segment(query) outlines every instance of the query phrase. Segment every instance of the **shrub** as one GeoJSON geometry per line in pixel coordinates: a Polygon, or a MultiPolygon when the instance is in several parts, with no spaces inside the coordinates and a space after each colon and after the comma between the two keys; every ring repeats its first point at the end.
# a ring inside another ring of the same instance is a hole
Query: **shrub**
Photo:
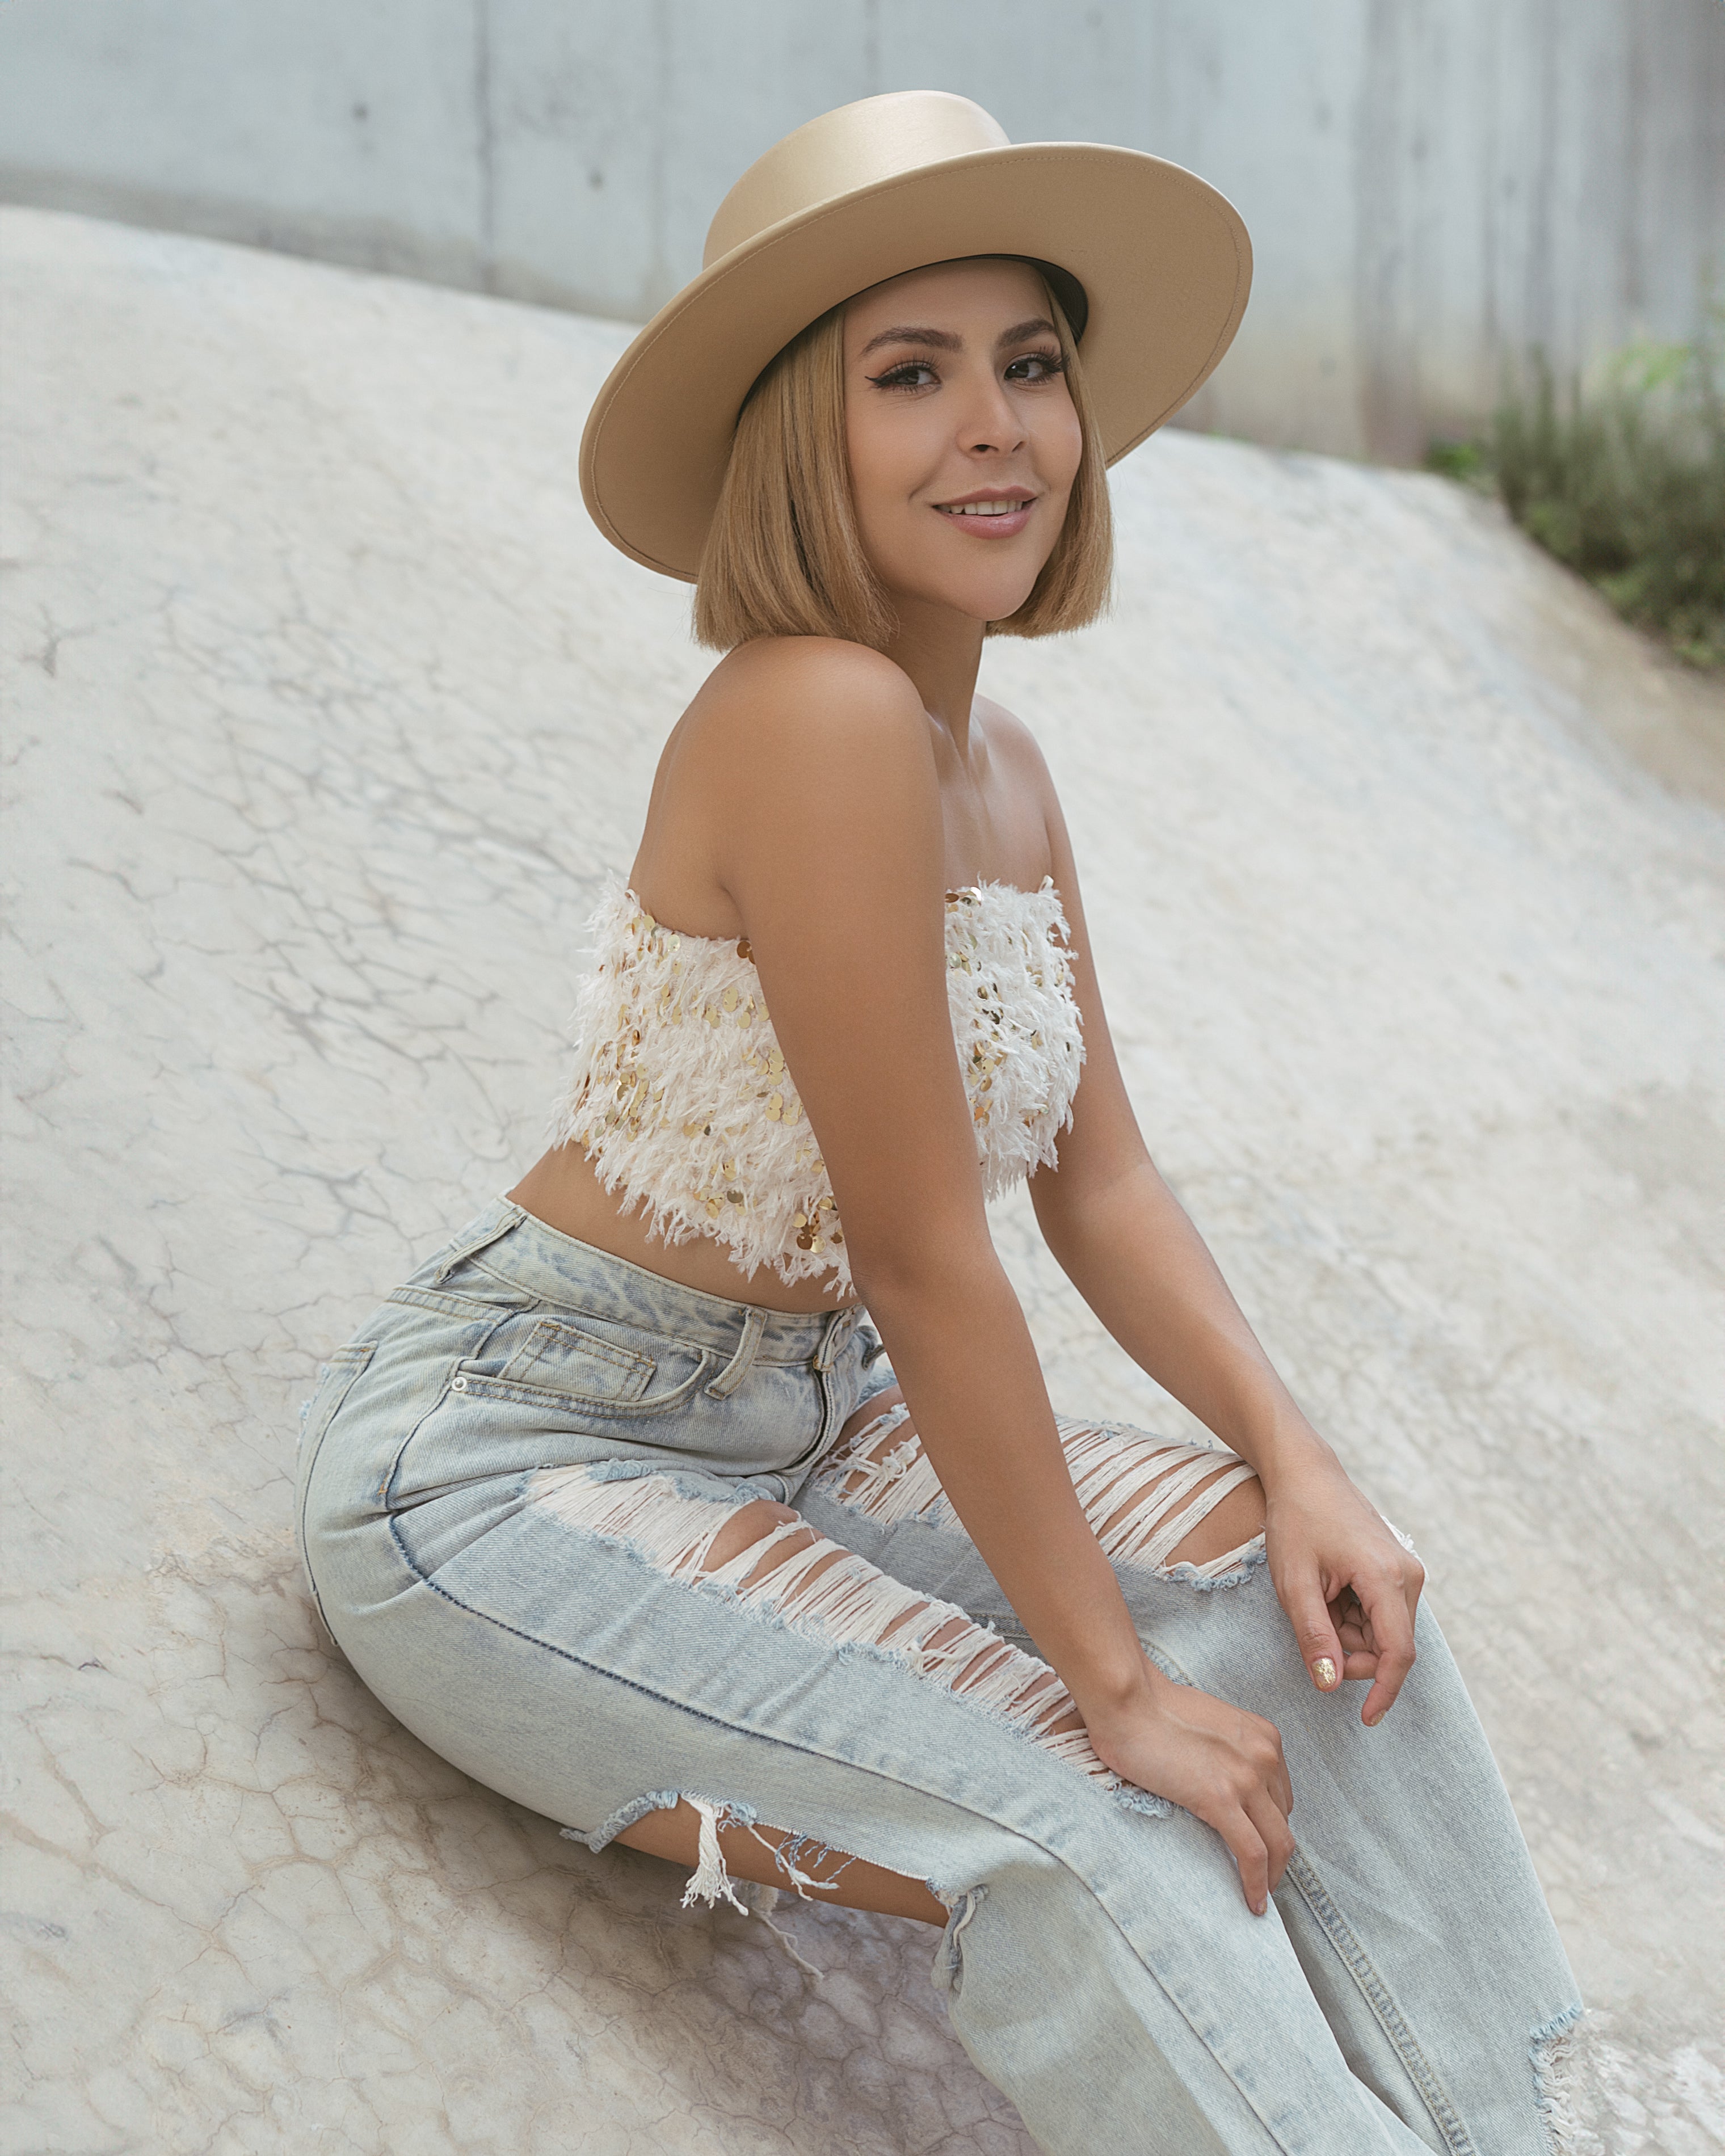
{"type": "Polygon", "coordinates": [[[1707,334],[1691,346],[1634,345],[1614,358],[1590,392],[1573,376],[1560,388],[1543,354],[1535,354],[1520,382],[1510,385],[1486,429],[1473,440],[1433,444],[1427,468],[1498,493],[1513,518],[1545,549],[1589,579],[1627,620],[1665,637],[1681,657],[1697,667],[1725,667],[1725,407],[1721,366],[1725,320],[1717,310],[1707,334]]]}

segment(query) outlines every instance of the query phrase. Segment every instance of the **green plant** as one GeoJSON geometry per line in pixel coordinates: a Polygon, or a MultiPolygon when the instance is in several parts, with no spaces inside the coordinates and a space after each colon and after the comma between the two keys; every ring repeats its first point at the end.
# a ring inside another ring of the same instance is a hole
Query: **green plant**
{"type": "Polygon", "coordinates": [[[1725,666],[1725,393],[1721,393],[1725,319],[1717,309],[1705,336],[1688,346],[1634,345],[1615,357],[1589,391],[1573,376],[1560,388],[1543,354],[1535,353],[1520,381],[1510,385],[1486,430],[1474,440],[1433,444],[1427,468],[1498,493],[1513,518],[1544,548],[1589,578],[1626,619],[1665,637],[1681,657],[1697,667],[1725,666]]]}

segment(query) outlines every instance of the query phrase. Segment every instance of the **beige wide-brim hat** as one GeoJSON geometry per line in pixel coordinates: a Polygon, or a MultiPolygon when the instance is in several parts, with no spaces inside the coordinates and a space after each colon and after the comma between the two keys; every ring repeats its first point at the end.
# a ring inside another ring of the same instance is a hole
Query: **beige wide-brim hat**
{"type": "Polygon", "coordinates": [[[1199,388],[1228,349],[1246,305],[1251,272],[1250,244],[1240,215],[1219,192],[1183,168],[1138,151],[1078,142],[1011,143],[997,122],[973,101],[948,93],[916,90],[871,97],[827,113],[793,131],[751,166],[721,203],[707,235],[701,271],[642,329],[602,386],[583,432],[579,465],[583,499],[600,529],[620,550],[655,571],[694,582],[742,403],[762,370],[798,332],[835,305],[880,281],[925,265],[981,254],[1030,257],[1065,273],[1055,287],[1081,332],[1081,353],[1107,462],[1118,460],[1164,422],[1199,388]]]}

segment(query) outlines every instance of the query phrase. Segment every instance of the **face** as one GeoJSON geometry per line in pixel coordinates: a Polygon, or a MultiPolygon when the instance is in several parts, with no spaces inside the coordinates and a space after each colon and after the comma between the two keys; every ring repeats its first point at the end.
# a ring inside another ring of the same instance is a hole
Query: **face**
{"type": "Polygon", "coordinates": [[[1023,603],[1057,540],[1081,454],[1081,426],[1063,372],[1060,346],[1040,280],[1023,263],[982,257],[914,271],[870,289],[848,303],[845,322],[846,435],[855,512],[865,552],[888,592],[985,621],[1003,619],[1023,603]]]}

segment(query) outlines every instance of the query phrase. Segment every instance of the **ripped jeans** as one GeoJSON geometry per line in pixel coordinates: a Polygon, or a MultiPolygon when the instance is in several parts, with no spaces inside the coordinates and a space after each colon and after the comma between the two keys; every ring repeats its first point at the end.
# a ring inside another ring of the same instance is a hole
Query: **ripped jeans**
{"type": "MultiPolygon", "coordinates": [[[[1546,2156],[1563,2145],[1559,2084],[1577,1994],[1501,1779],[1435,1620],[1421,1604],[1416,1666],[1384,1725],[1361,1727],[1356,1686],[1322,1696],[1310,1684],[1255,1543],[1209,1567],[1168,1566],[1167,1553],[1239,1475],[1230,1454],[1169,1445],[1122,1426],[1059,1420],[1078,1489],[1111,1558],[1145,1647],[1165,1671],[1273,1720],[1293,1779],[1297,1849],[1265,1918],[1250,1914],[1220,1838],[1193,1816],[1108,1772],[1070,1722],[1069,1696],[1028,1642],[911,1435],[888,1414],[835,1458],[840,1426],[894,1378],[859,1312],[788,1315],[696,1291],[574,1240],[500,1196],[408,1277],[331,1357],[302,1412],[296,1520],[321,1615],[362,1681],[428,1746],[488,1786],[554,1819],[596,1851],[650,1811],[687,1799],[704,1821],[696,1892],[734,1897],[712,1825],[761,1822],[925,1881],[951,1912],[933,1966],[959,2041],[1055,2156],[1390,2155],[1546,2156]],[[762,1568],[763,1543],[716,1567],[704,1555],[737,1506],[764,1496],[798,1508],[794,1558],[762,1568]]],[[[790,1845],[787,1883],[807,1890],[790,1845]]]]}

